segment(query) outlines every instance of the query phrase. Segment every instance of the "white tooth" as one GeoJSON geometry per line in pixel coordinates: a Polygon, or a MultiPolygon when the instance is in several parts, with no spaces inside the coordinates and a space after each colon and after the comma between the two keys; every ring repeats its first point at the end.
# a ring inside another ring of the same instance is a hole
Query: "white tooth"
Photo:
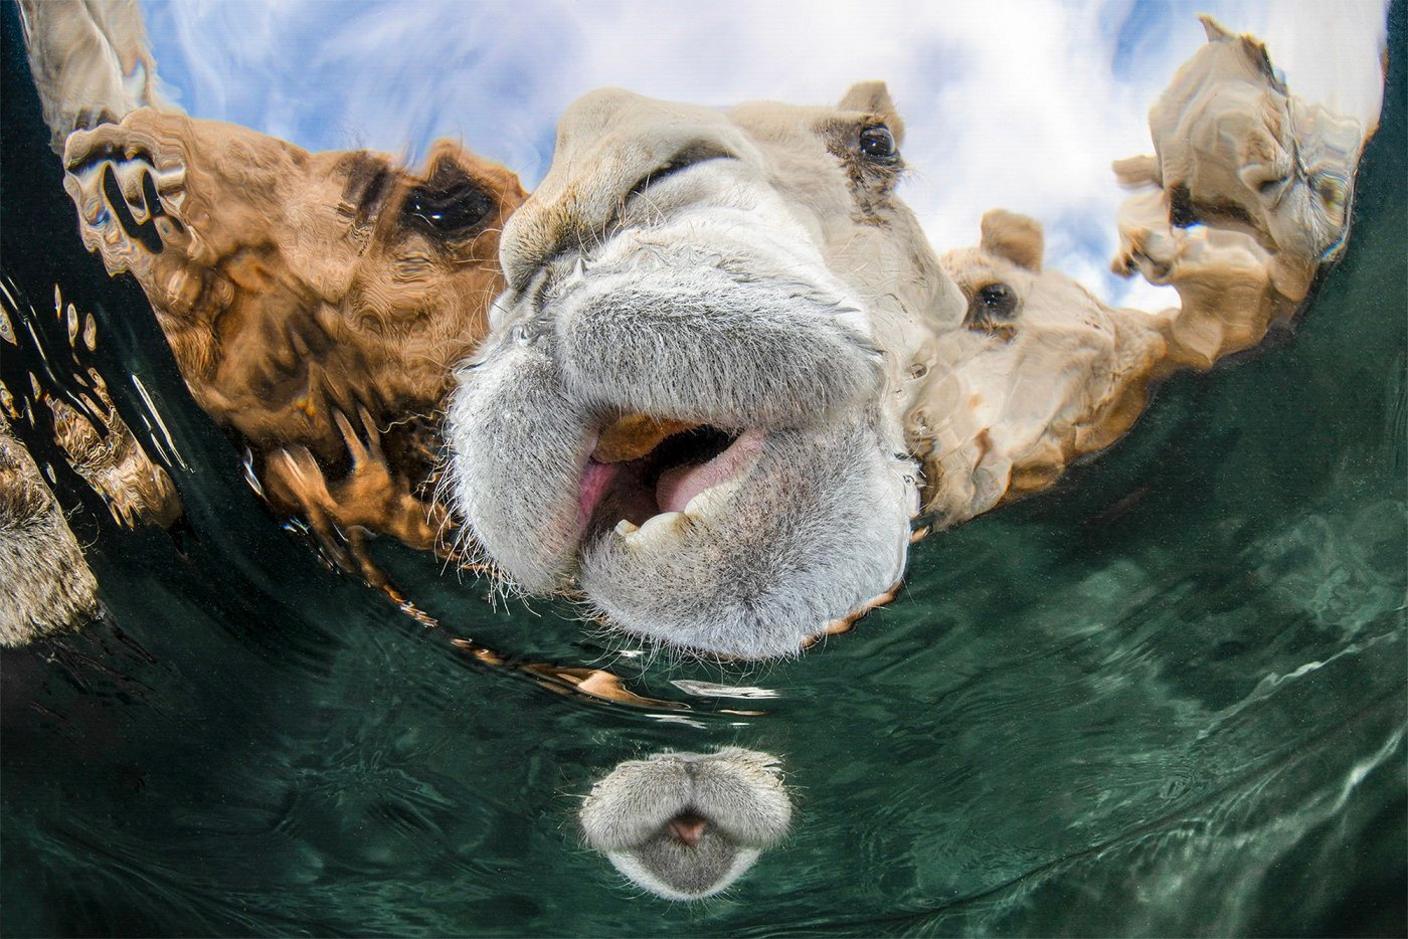
{"type": "Polygon", "coordinates": [[[677,512],[668,512],[652,515],[640,529],[641,534],[648,535],[654,532],[662,532],[678,526],[684,521],[683,513],[677,512]]]}
{"type": "Polygon", "coordinates": [[[722,503],[726,500],[729,494],[725,487],[716,485],[700,492],[690,499],[684,510],[687,515],[695,517],[712,512],[722,503]]]}
{"type": "Polygon", "coordinates": [[[638,531],[639,527],[633,523],[626,519],[621,519],[615,527],[616,533],[624,537],[638,531]]]}
{"type": "Polygon", "coordinates": [[[669,512],[655,515],[649,518],[631,537],[637,543],[644,540],[652,540],[681,532],[686,522],[685,514],[678,512],[669,512]]]}
{"type": "Polygon", "coordinates": [[[717,512],[739,488],[741,483],[740,479],[736,478],[724,482],[718,483],[698,493],[688,501],[685,507],[685,513],[693,518],[717,512]]]}

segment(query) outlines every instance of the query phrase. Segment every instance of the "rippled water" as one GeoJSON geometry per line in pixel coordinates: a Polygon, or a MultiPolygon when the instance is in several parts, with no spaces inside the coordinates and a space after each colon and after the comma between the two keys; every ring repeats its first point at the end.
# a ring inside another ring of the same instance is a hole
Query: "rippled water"
{"type": "MultiPolygon", "coordinates": [[[[188,519],[176,532],[118,529],[42,440],[30,441],[54,464],[112,617],[81,637],[3,658],[3,930],[6,934],[461,933],[601,934],[842,932],[856,934],[1402,934],[1405,929],[1405,761],[1408,352],[1403,7],[1396,8],[1384,126],[1366,154],[1355,236],[1343,264],[1328,276],[1294,335],[1206,375],[1170,381],[1132,436],[1058,489],[919,544],[899,600],[795,663],[728,672],[611,655],[555,605],[488,602],[485,582],[442,575],[434,560],[381,544],[383,564],[443,626],[424,629],[354,579],[330,572],[296,535],[276,526],[241,478],[235,451],[190,401],[136,285],[110,281],[82,250],[15,46],[13,9],[5,7],[3,268],[42,312],[54,288],[99,318],[97,362],[134,430],[146,406],[128,374],[145,386],[180,459],[171,466],[188,519]],[[798,803],[796,832],[725,896],[691,906],[640,895],[578,841],[572,813],[591,781],[620,760],[663,748],[702,749],[731,742],[780,755],[798,803]],[[679,706],[635,709],[554,692],[524,670],[483,666],[450,641],[469,636],[524,663],[610,664],[635,691],[679,706]],[[757,685],[776,695],[739,701],[687,693],[688,681],[757,685]]],[[[39,364],[5,347],[7,385],[39,364]]],[[[35,328],[63,349],[62,323],[40,314],[35,328]]]]}

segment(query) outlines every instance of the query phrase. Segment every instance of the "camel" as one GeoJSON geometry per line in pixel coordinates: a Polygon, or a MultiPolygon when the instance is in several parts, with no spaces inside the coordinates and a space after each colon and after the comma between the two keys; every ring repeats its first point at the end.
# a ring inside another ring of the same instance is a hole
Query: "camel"
{"type": "Polygon", "coordinates": [[[419,173],[371,150],[310,153],[289,143],[237,126],[188,118],[163,98],[136,3],[26,2],[22,6],[28,50],[44,113],[66,167],[65,186],[78,208],[80,235],[113,275],[127,271],[141,283],[195,400],[246,447],[258,489],[280,514],[302,515],[333,558],[394,594],[365,551],[366,533],[389,535],[417,549],[433,549],[447,518],[422,495],[436,459],[436,411],[449,385],[450,365],[472,350],[485,331],[485,308],[502,286],[496,262],[498,231],[525,195],[515,175],[449,141],[437,142],[419,173]]]}
{"type": "MultiPolygon", "coordinates": [[[[174,114],[146,89],[124,117],[66,137],[66,179],[86,245],[143,284],[196,400],[250,448],[258,485],[278,511],[302,514],[337,558],[393,594],[365,553],[365,532],[389,534],[416,548],[434,548],[438,529],[459,519],[458,549],[524,592],[573,596],[594,616],[643,639],[699,654],[754,660],[792,654],[889,599],[902,575],[916,517],[948,527],[1054,483],[1072,461],[1105,449],[1139,418],[1152,385],[1178,368],[1201,368],[1258,343],[1271,323],[1295,314],[1315,272],[1341,250],[1361,135],[1357,126],[1290,96],[1261,44],[1204,20],[1209,38],[1150,113],[1157,154],[1118,162],[1116,175],[1136,192],[1122,212],[1116,270],[1175,287],[1181,306],[1156,313],[1110,308],[1061,273],[1044,269],[1040,226],[1011,212],[988,213],[979,246],[937,257],[897,194],[904,126],[883,83],[858,84],[832,109],[755,102],[724,111],[660,102],[610,88],[584,97],[563,116],[552,170],[528,201],[510,174],[442,142],[419,174],[365,151],[314,154],[249,130],[174,114]],[[450,454],[436,498],[426,497],[435,440],[442,431],[450,454]]],[[[121,61],[128,32],[99,25],[121,61]]],[[[74,85],[50,68],[54,87],[74,85]]]]}
{"type": "MultiPolygon", "coordinates": [[[[1303,300],[1318,269],[1343,251],[1352,203],[1354,173],[1369,127],[1293,96],[1273,65],[1265,45],[1251,35],[1235,35],[1206,15],[1200,17],[1208,42],[1182,66],[1149,113],[1155,153],[1115,162],[1114,170],[1123,183],[1133,188],[1152,187],[1162,190],[1168,223],[1181,230],[1201,222],[1249,234],[1269,254],[1268,275],[1278,294],[1291,304],[1303,300]]],[[[1143,216],[1148,203],[1136,200],[1123,215],[1143,216]]],[[[1137,220],[1121,224],[1122,228],[1139,229],[1137,220]]]]}
{"type": "Polygon", "coordinates": [[[500,250],[508,289],[495,305],[490,336],[458,373],[443,432],[452,456],[445,495],[465,522],[463,530],[513,584],[536,594],[578,589],[590,610],[634,634],[681,648],[754,659],[794,653],[807,638],[901,578],[918,497],[918,468],[903,437],[911,365],[923,341],[960,327],[966,304],[894,191],[903,166],[898,148],[904,129],[882,84],[857,85],[835,109],[755,103],[725,111],[654,101],[618,89],[593,92],[570,107],[559,124],[557,152],[545,180],[508,223],[500,250]]]}
{"type": "Polygon", "coordinates": [[[921,359],[933,358],[939,365],[926,368],[925,386],[906,417],[908,440],[924,464],[924,507],[937,528],[957,525],[1009,500],[1050,487],[1075,458],[1106,448],[1130,427],[1145,407],[1149,386],[1168,350],[1160,328],[1173,311],[1155,316],[1134,308],[1111,309],[1068,276],[1043,266],[1044,235],[1037,221],[1005,210],[992,210],[983,217],[979,246],[946,252],[940,263],[968,300],[962,329],[941,338],[921,359]]]}
{"type": "Polygon", "coordinates": [[[369,151],[309,153],[291,144],[241,127],[140,107],[116,123],[74,132],[65,143],[66,188],[77,205],[84,244],[101,255],[110,273],[131,272],[144,288],[195,401],[248,447],[263,493],[280,512],[303,515],[333,555],[381,586],[386,584],[364,551],[364,532],[390,535],[417,549],[432,550],[445,518],[419,491],[435,464],[435,413],[449,385],[450,365],[473,349],[486,330],[485,309],[501,285],[495,260],[499,229],[524,195],[515,176],[446,140],[436,145],[421,173],[369,151]]]}
{"type": "MultiPolygon", "coordinates": [[[[495,305],[488,337],[459,370],[443,433],[452,453],[443,495],[464,523],[460,533],[507,582],[528,593],[574,596],[591,615],[638,639],[703,656],[747,660],[792,655],[889,597],[905,568],[913,518],[925,512],[947,526],[1054,483],[1073,460],[1110,446],[1143,412],[1150,385],[1178,368],[1200,368],[1260,341],[1268,323],[1297,310],[1315,270],[1332,260],[1348,219],[1332,212],[1352,190],[1353,162],[1339,164],[1339,195],[1300,169],[1247,197],[1254,147],[1204,144],[1213,140],[1269,141],[1281,113],[1307,112],[1275,78],[1262,45],[1213,26],[1208,41],[1154,108],[1151,124],[1159,156],[1120,161],[1115,170],[1148,213],[1126,215],[1117,269],[1175,287],[1181,306],[1156,313],[1111,309],[1062,274],[1043,270],[1040,226],[1013,213],[989,213],[979,247],[937,258],[896,192],[904,127],[883,83],[858,84],[831,109],[758,102],[720,110],[653,100],[612,88],[591,93],[570,106],[560,121],[555,159],[542,184],[511,219],[500,245],[507,288],[495,305]]],[[[1343,122],[1324,116],[1297,126],[1297,153],[1328,152],[1344,144],[1343,122]]]]}

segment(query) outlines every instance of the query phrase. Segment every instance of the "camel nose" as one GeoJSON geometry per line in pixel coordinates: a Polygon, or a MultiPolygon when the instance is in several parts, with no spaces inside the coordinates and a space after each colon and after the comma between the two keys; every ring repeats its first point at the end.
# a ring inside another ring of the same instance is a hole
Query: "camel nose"
{"type": "Polygon", "coordinates": [[[708,827],[708,820],[692,812],[686,811],[668,821],[667,827],[673,836],[679,841],[690,847],[696,847],[708,827]]]}

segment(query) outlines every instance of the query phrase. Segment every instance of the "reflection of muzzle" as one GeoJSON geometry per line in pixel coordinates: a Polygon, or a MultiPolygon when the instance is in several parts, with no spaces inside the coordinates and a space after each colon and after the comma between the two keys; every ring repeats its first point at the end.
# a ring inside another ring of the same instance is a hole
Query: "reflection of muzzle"
{"type": "Polygon", "coordinates": [[[713,754],[661,754],[647,760],[624,762],[595,785],[581,808],[580,818],[587,841],[637,884],[670,899],[695,899],[717,893],[743,873],[763,851],[786,835],[792,808],[777,771],[777,760],[768,754],[728,747],[713,754]]]}

